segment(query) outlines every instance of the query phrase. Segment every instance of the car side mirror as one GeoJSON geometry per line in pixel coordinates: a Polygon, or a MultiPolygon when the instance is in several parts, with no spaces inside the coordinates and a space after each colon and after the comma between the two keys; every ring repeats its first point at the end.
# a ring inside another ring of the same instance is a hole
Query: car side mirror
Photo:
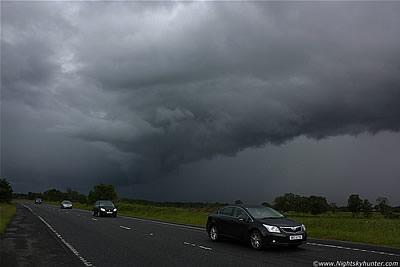
{"type": "Polygon", "coordinates": [[[238,220],[241,221],[247,222],[248,221],[248,217],[242,214],[238,216],[238,220]]]}

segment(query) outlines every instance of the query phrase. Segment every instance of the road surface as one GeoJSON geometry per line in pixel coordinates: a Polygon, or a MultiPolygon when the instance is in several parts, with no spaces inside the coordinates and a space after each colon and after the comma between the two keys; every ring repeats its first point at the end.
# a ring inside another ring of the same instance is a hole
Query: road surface
{"type": "Polygon", "coordinates": [[[346,263],[357,262],[384,262],[396,267],[400,260],[400,249],[351,243],[310,239],[309,243],[295,249],[285,248],[274,248],[261,251],[254,251],[246,244],[240,242],[225,240],[216,243],[209,240],[205,230],[199,227],[147,220],[119,215],[115,218],[109,217],[93,217],[91,212],[77,209],[63,210],[56,206],[43,204],[39,205],[28,202],[18,202],[17,207],[17,216],[24,216],[25,221],[30,221],[32,230],[36,227],[41,229],[41,233],[33,236],[37,240],[29,241],[29,236],[25,233],[26,244],[30,244],[30,249],[18,249],[17,238],[20,231],[18,222],[11,225],[0,242],[2,251],[1,266],[55,266],[186,266],[319,266],[325,262],[346,263]]]}

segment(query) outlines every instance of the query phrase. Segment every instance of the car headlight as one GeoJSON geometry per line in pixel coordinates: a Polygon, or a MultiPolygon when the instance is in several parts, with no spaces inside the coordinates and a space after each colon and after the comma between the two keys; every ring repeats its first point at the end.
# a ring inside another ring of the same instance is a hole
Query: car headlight
{"type": "Polygon", "coordinates": [[[113,211],[116,212],[117,210],[118,209],[114,208],[113,211]]]}
{"type": "Polygon", "coordinates": [[[105,211],[105,209],[104,208],[100,208],[101,211],[105,211]]]}
{"type": "Polygon", "coordinates": [[[302,227],[303,231],[306,231],[306,228],[304,224],[302,224],[302,227]]]}
{"type": "Polygon", "coordinates": [[[269,231],[267,232],[276,233],[280,233],[280,231],[278,227],[277,226],[273,226],[265,224],[262,225],[269,231]]]}

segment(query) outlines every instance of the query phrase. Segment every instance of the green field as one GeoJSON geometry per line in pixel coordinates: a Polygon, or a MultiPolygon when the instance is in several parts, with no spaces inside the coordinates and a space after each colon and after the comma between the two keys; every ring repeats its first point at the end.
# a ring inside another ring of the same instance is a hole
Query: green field
{"type": "MultiPolygon", "coordinates": [[[[296,220],[306,225],[309,237],[315,238],[341,240],[348,241],[400,247],[400,219],[384,219],[381,214],[374,213],[372,217],[368,219],[364,218],[353,218],[350,212],[338,212],[334,214],[330,213],[318,215],[287,213],[288,217],[296,220]]],[[[183,223],[205,226],[208,214],[214,212],[217,208],[189,208],[163,207],[147,205],[132,204],[117,202],[118,214],[183,223]]],[[[74,203],[73,207],[87,210],[91,210],[93,206],[88,206],[84,204],[74,203]]],[[[45,201],[45,203],[59,205],[59,202],[51,202],[45,201]]]]}
{"type": "Polygon", "coordinates": [[[3,234],[8,224],[10,223],[14,216],[16,212],[16,208],[14,204],[0,203],[0,236],[3,234]]]}

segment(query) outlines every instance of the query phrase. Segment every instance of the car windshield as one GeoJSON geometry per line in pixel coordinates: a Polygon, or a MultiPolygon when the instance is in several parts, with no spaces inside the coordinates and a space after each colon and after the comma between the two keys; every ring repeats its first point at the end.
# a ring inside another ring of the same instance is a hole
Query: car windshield
{"type": "Polygon", "coordinates": [[[64,201],[61,203],[66,204],[73,204],[69,201],[64,201]]]}
{"type": "Polygon", "coordinates": [[[100,204],[102,206],[112,206],[113,208],[114,204],[110,201],[100,201],[99,205],[100,204]]]}
{"type": "Polygon", "coordinates": [[[267,207],[252,207],[250,208],[246,208],[246,209],[253,217],[257,219],[266,218],[281,218],[285,216],[283,215],[271,208],[267,207]]]}

